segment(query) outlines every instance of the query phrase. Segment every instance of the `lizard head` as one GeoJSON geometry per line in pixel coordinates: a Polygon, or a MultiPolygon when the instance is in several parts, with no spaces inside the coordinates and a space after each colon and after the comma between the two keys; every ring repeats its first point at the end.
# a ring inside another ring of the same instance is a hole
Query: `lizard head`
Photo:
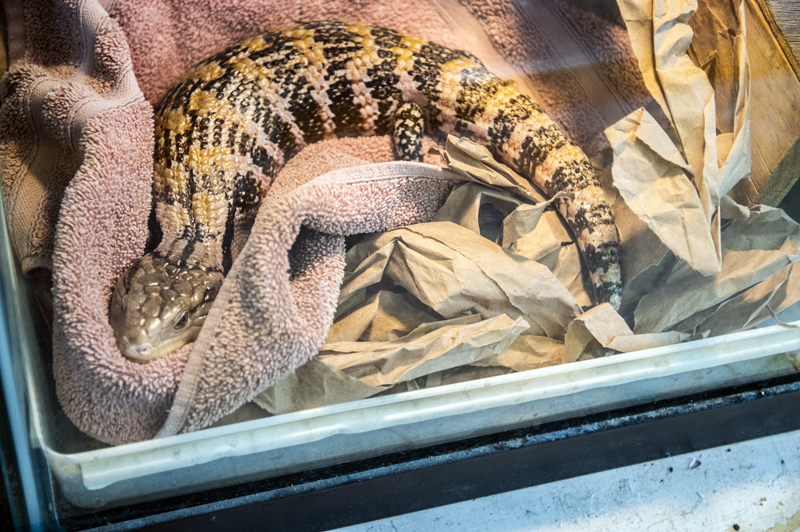
{"type": "Polygon", "coordinates": [[[195,265],[183,266],[170,263],[167,258],[156,253],[146,255],[135,264],[118,280],[111,299],[109,318],[119,349],[124,356],[135,362],[144,363],[161,358],[176,351],[196,339],[223,281],[223,275],[221,271],[195,265]]]}

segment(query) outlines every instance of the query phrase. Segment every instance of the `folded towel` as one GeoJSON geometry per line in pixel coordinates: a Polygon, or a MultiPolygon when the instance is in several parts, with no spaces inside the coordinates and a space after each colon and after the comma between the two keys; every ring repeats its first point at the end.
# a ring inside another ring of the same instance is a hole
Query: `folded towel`
{"type": "MultiPolygon", "coordinates": [[[[313,356],[324,340],[334,312],[343,269],[343,235],[387,229],[430,219],[456,177],[452,173],[426,165],[405,163],[361,167],[392,158],[387,138],[341,139],[310,147],[280,173],[196,343],[169,357],[141,366],[121,357],[107,319],[108,303],[116,278],[143,252],[150,201],[153,144],[152,105],[187,67],[230,42],[298,20],[348,18],[381,24],[472,52],[505,77],[515,77],[535,92],[547,92],[524,66],[533,62],[513,46],[535,28],[526,22],[501,30],[511,17],[520,17],[519,5],[507,10],[479,10],[480,2],[388,0],[378,2],[255,0],[224,1],[134,0],[125,2],[16,0],[6,1],[11,67],[0,86],[0,148],[2,193],[15,251],[27,275],[51,269],[53,282],[53,359],[57,393],[66,413],[81,430],[105,442],[119,444],[199,429],[230,412],[313,356]]],[[[587,148],[595,145],[596,133],[648,100],[640,79],[625,77],[636,64],[622,29],[553,3],[574,43],[587,27],[616,65],[605,74],[616,89],[614,112],[586,112],[587,93],[576,85],[563,101],[552,97],[547,109],[557,117],[580,116],[567,129],[587,148]]],[[[591,50],[591,44],[534,49],[537,54],[591,50]]],[[[557,64],[569,65],[570,53],[557,64]]]]}

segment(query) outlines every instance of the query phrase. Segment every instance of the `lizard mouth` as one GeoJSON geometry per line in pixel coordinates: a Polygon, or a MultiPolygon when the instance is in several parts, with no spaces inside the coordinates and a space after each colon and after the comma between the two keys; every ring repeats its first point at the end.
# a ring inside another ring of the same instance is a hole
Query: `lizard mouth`
{"type": "Polygon", "coordinates": [[[129,360],[141,364],[145,364],[158,359],[162,358],[175,352],[188,343],[194,341],[194,338],[173,338],[163,341],[156,339],[156,346],[149,342],[138,344],[134,344],[129,341],[127,337],[123,337],[117,342],[121,353],[129,360]]]}
{"type": "Polygon", "coordinates": [[[127,337],[122,337],[118,343],[121,353],[127,358],[132,361],[140,363],[145,363],[158,358],[157,350],[153,349],[152,343],[137,344],[132,344],[127,337]]]}

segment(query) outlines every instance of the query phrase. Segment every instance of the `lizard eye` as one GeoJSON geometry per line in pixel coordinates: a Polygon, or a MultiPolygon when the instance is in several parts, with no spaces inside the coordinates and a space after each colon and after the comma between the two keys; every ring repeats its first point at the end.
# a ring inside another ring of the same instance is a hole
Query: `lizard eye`
{"type": "Polygon", "coordinates": [[[175,322],[174,329],[178,330],[182,329],[186,325],[188,321],[188,317],[187,313],[182,313],[178,319],[175,322]]]}

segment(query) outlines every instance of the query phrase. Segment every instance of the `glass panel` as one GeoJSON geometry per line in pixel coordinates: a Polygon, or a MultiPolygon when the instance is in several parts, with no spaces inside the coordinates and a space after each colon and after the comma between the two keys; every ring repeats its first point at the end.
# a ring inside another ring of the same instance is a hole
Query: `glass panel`
{"type": "MultiPolygon", "coordinates": [[[[243,177],[222,200],[207,190],[195,190],[189,205],[256,203],[263,192],[267,208],[258,219],[194,212],[198,235],[173,255],[188,263],[206,240],[226,241],[220,271],[234,264],[218,294],[216,265],[199,267],[212,289],[202,294],[184,286],[162,294],[165,301],[192,300],[202,308],[218,297],[194,346],[140,366],[128,359],[151,354],[146,345],[113,337],[105,317],[124,300],[109,272],[135,263],[132,248],[165,236],[130,211],[149,208],[149,182],[124,181],[141,166],[122,164],[132,134],[113,138],[127,147],[111,153],[106,181],[83,171],[70,182],[59,236],[88,270],[65,270],[82,279],[86,308],[72,302],[76,326],[56,337],[83,331],[96,351],[62,348],[81,371],[94,372],[85,391],[86,403],[128,405],[117,413],[133,423],[111,423],[103,411],[72,422],[56,393],[51,335],[30,283],[13,257],[7,218],[0,212],[0,382],[8,434],[2,437],[4,472],[17,525],[44,530],[93,513],[335,464],[797,373],[800,335],[800,299],[795,270],[800,226],[773,208],[757,206],[777,185],[766,186],[800,134],[800,125],[766,113],[764,66],[752,58],[767,54],[755,23],[745,39],[743,18],[757,15],[746,1],[714,18],[704,3],[689,25],[675,12],[654,21],[664,32],[624,26],[646,2],[567,5],[531,0],[505,12],[482,12],[478,2],[431,0],[414,17],[390,2],[361,13],[344,4],[349,17],[401,22],[470,52],[452,52],[361,23],[343,24],[327,44],[342,38],[361,54],[332,71],[325,87],[311,70],[295,71],[316,60],[331,25],[295,27],[265,39],[254,38],[189,71],[184,104],[167,98],[156,115],[157,149],[157,176],[175,188],[184,156],[210,179],[235,167],[243,177]],[[183,128],[224,117],[235,123],[225,132],[208,129],[208,145],[229,145],[230,153],[194,145],[181,154],[168,151],[185,140],[183,128]],[[427,166],[378,161],[393,157],[392,142],[426,158],[427,166]],[[279,41],[299,56],[288,70],[267,41],[279,41]],[[377,141],[325,138],[337,131],[381,133],[377,141]],[[417,146],[412,129],[437,123],[443,129],[417,146]],[[779,120],[788,133],[772,143],[764,122],[779,120]],[[401,70],[416,61],[437,72],[433,79],[401,70]],[[618,257],[612,250],[610,212],[614,214],[621,242],[618,257]],[[266,248],[265,240],[293,231],[284,248],[266,248]],[[382,58],[396,62],[384,75],[367,67],[382,58]],[[360,129],[339,116],[357,105],[360,129]],[[270,81],[277,71],[292,82],[277,91],[270,81]],[[584,153],[560,134],[546,112],[564,127],[584,153]],[[378,79],[398,99],[380,102],[378,79]],[[477,58],[528,96],[484,71],[477,58]],[[212,222],[236,231],[208,236],[212,222]],[[395,112],[406,126],[392,141],[395,112]],[[534,32],[521,48],[513,31],[534,32]],[[265,300],[283,304],[272,314],[260,307],[265,300]],[[680,47],[690,32],[697,36],[689,52],[680,47]],[[137,244],[121,251],[113,246],[128,237],[137,244]],[[303,365],[282,364],[308,350],[303,365]],[[702,31],[725,20],[730,31],[702,31]],[[622,266],[622,282],[612,276],[616,259],[622,266]],[[221,407],[206,413],[199,397],[221,407]],[[719,47],[707,33],[732,39],[719,47]],[[657,73],[644,64],[658,53],[657,73]],[[582,193],[598,200],[581,206],[582,193]],[[251,227],[257,238],[243,245],[251,227]],[[103,246],[121,253],[103,256],[103,246]]],[[[133,44],[135,77],[114,79],[135,94],[130,106],[143,104],[134,83],[154,105],[181,72],[209,54],[195,47],[151,49],[159,36],[132,22],[124,1],[108,6],[133,44]]],[[[25,167],[43,182],[72,164],[86,170],[99,154],[84,137],[99,111],[82,124],[56,124],[47,135],[69,134],[48,146],[58,155],[25,167]]],[[[101,39],[115,30],[94,25],[105,16],[99,4],[86,0],[87,13],[63,12],[87,39],[101,39]]],[[[129,93],[97,96],[87,79],[109,65],[91,63],[73,80],[100,110],[115,110],[129,93]]],[[[188,312],[158,316],[176,331],[188,324],[188,312]]],[[[781,87],[800,87],[796,74],[785,71],[781,87]]],[[[59,95],[56,83],[42,96],[41,107],[59,95]]],[[[789,90],[776,90],[771,106],[778,108],[789,90]]]]}
{"type": "Polygon", "coordinates": [[[19,269],[15,266],[8,239],[3,207],[0,202],[0,303],[0,382],[3,394],[2,401],[5,412],[3,417],[10,430],[3,444],[3,473],[8,491],[15,525],[33,530],[44,530],[55,524],[49,470],[42,454],[41,442],[34,433],[34,426],[40,422],[36,404],[40,390],[53,390],[52,373],[43,370],[49,359],[49,334],[34,304],[29,282],[20,278],[19,269]],[[32,365],[34,361],[40,370],[34,371],[32,365]],[[30,386],[35,379],[39,381],[35,387],[30,386]]]}

